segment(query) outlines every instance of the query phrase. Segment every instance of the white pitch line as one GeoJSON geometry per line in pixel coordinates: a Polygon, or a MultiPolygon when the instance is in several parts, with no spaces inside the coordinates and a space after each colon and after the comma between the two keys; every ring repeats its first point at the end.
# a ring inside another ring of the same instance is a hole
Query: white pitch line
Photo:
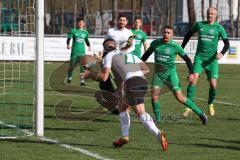
{"type": "Polygon", "coordinates": [[[91,152],[85,149],[84,149],[77,147],[72,146],[67,144],[63,144],[56,140],[51,139],[46,137],[39,137],[39,139],[44,141],[56,144],[67,149],[69,149],[77,151],[85,155],[87,155],[91,157],[96,158],[98,160],[111,160],[111,159],[104,157],[101,156],[97,154],[91,152]]]}
{"type": "Polygon", "coordinates": [[[1,140],[12,139],[17,139],[17,137],[9,137],[11,136],[7,137],[3,136],[5,137],[0,137],[1,140]]]}
{"type": "MultiPolygon", "coordinates": [[[[18,127],[15,125],[7,124],[1,121],[0,120],[0,124],[3,126],[16,129],[18,127]]],[[[35,134],[25,129],[19,129],[20,131],[28,135],[29,136],[33,136],[31,135],[35,134]]],[[[3,136],[2,139],[4,138],[3,136]]],[[[7,137],[6,136],[6,138],[7,138],[7,137]]]]}
{"type": "MultiPolygon", "coordinates": [[[[49,137],[38,137],[38,139],[58,145],[64,148],[74,150],[83,154],[94,158],[98,160],[113,160],[108,158],[107,158],[91,152],[85,149],[77,147],[72,146],[67,144],[63,144],[56,140],[48,138],[49,137]]],[[[0,124],[7,127],[11,128],[15,128],[16,130],[17,126],[15,125],[7,124],[1,121],[0,120],[0,124]]],[[[29,131],[28,130],[20,129],[21,132],[25,133],[30,136],[33,135],[35,134],[29,131]]],[[[0,137],[0,139],[15,139],[18,137],[0,137]]]]}
{"type": "MultiPolygon", "coordinates": [[[[226,105],[233,106],[240,107],[240,104],[237,104],[226,102],[216,100],[213,102],[226,105]]],[[[202,101],[208,101],[205,99],[196,97],[195,99],[202,101]]]]}

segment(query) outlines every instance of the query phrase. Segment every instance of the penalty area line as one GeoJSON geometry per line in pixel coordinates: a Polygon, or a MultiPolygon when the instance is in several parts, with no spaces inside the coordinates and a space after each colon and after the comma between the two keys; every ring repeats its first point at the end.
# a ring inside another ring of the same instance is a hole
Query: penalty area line
{"type": "MultiPolygon", "coordinates": [[[[105,157],[103,157],[101,156],[95,153],[94,153],[82,148],[72,146],[68,144],[63,144],[56,140],[48,138],[49,137],[36,137],[40,140],[52,143],[65,148],[68,149],[74,150],[83,154],[94,158],[100,160],[113,160],[105,157]]],[[[11,128],[17,129],[17,126],[15,125],[9,124],[3,123],[5,122],[0,121],[0,125],[11,128]]],[[[25,129],[20,129],[18,130],[28,135],[29,136],[35,135],[34,134],[34,133],[29,131],[25,129]]],[[[17,139],[17,137],[0,137],[0,139],[17,139]]]]}
{"type": "MultiPolygon", "coordinates": [[[[16,125],[9,124],[3,123],[5,122],[0,121],[0,125],[10,128],[12,128],[20,131],[24,133],[28,136],[31,136],[35,134],[31,132],[26,129],[18,129],[16,125]]],[[[13,139],[18,138],[14,136],[12,137],[1,137],[1,139],[13,139]]]]}
{"type": "MultiPolygon", "coordinates": [[[[222,101],[215,100],[214,103],[223,104],[224,105],[233,106],[240,107],[240,104],[236,104],[222,101]]],[[[195,99],[206,102],[207,100],[202,98],[196,97],[197,98],[193,98],[195,99]]]]}
{"type": "Polygon", "coordinates": [[[68,144],[63,144],[56,140],[51,139],[46,137],[39,137],[38,139],[42,140],[43,141],[49,142],[60,146],[65,148],[68,149],[74,150],[83,154],[97,159],[98,160],[111,160],[111,159],[104,157],[100,156],[99,154],[93,153],[85,149],[77,147],[72,146],[68,144]]]}

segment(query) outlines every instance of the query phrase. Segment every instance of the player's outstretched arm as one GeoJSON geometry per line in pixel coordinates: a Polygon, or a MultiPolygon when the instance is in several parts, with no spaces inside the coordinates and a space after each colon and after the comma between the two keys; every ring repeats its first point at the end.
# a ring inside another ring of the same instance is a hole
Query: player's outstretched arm
{"type": "Polygon", "coordinates": [[[88,37],[87,39],[86,37],[85,42],[88,47],[88,50],[90,53],[91,49],[90,43],[88,37]]]}
{"type": "Polygon", "coordinates": [[[141,58],[141,59],[143,62],[147,61],[147,60],[152,53],[152,50],[151,52],[150,47],[143,55],[141,58]]]}
{"type": "Polygon", "coordinates": [[[128,38],[127,43],[124,47],[120,48],[121,51],[126,51],[130,52],[134,51],[135,47],[135,43],[134,38],[136,37],[134,34],[128,38]]]}
{"type": "Polygon", "coordinates": [[[222,58],[229,48],[230,46],[228,38],[227,38],[223,40],[224,46],[221,52],[217,54],[217,57],[215,57],[219,60],[222,58]]]}
{"type": "Polygon", "coordinates": [[[181,47],[184,49],[186,45],[190,39],[191,37],[191,36],[195,33],[190,30],[184,37],[181,47]]]}
{"type": "Polygon", "coordinates": [[[141,63],[140,64],[141,69],[144,75],[145,74],[146,74],[150,72],[149,67],[143,62],[141,63]]]}
{"type": "Polygon", "coordinates": [[[146,40],[143,44],[144,48],[144,52],[146,52],[149,46],[146,40]]]}
{"type": "Polygon", "coordinates": [[[106,81],[108,79],[111,69],[109,68],[104,68],[99,72],[98,73],[91,70],[87,70],[85,71],[84,78],[88,78],[99,81],[106,81]]]}
{"type": "Polygon", "coordinates": [[[67,43],[66,41],[67,45],[67,49],[70,49],[71,48],[70,44],[71,38],[67,38],[67,43]]]}
{"type": "Polygon", "coordinates": [[[192,83],[194,79],[193,68],[193,66],[191,60],[187,55],[186,53],[183,57],[182,55],[182,59],[186,62],[189,72],[188,81],[192,83]]]}

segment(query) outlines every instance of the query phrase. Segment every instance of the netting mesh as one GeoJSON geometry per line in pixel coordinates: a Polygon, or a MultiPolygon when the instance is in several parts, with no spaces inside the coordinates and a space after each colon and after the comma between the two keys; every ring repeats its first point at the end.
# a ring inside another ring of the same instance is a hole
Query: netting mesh
{"type": "Polygon", "coordinates": [[[32,132],[33,124],[34,99],[34,63],[26,61],[25,62],[21,61],[5,60],[0,63],[0,104],[0,127],[1,125],[0,136],[5,137],[20,136],[30,134],[27,132],[32,132]],[[22,131],[27,129],[29,131],[22,131]]]}
{"type": "Polygon", "coordinates": [[[2,34],[0,40],[0,138],[15,137],[30,135],[33,131],[34,125],[34,120],[33,116],[34,112],[35,91],[34,87],[35,79],[35,38],[29,36],[35,34],[35,0],[2,0],[1,13],[1,28],[2,34]]]}

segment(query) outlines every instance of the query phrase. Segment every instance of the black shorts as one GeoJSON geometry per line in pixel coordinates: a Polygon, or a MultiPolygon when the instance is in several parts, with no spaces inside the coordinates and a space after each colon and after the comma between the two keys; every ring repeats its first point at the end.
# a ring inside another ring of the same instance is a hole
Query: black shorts
{"type": "Polygon", "coordinates": [[[110,77],[107,77],[109,78],[105,81],[100,81],[99,84],[100,91],[95,92],[95,97],[98,102],[104,107],[106,108],[111,112],[115,114],[119,114],[119,112],[117,108],[116,107],[118,103],[119,99],[119,97],[114,88],[111,82],[110,77]]]}
{"type": "Polygon", "coordinates": [[[103,90],[111,92],[115,92],[114,88],[111,82],[110,75],[106,81],[101,81],[99,82],[99,86],[100,90],[103,90]]]}
{"type": "Polygon", "coordinates": [[[131,78],[126,80],[125,83],[125,88],[124,88],[126,93],[126,97],[129,105],[133,106],[144,103],[144,97],[146,93],[148,88],[148,84],[146,80],[147,79],[145,79],[141,77],[133,77],[131,78]]]}

